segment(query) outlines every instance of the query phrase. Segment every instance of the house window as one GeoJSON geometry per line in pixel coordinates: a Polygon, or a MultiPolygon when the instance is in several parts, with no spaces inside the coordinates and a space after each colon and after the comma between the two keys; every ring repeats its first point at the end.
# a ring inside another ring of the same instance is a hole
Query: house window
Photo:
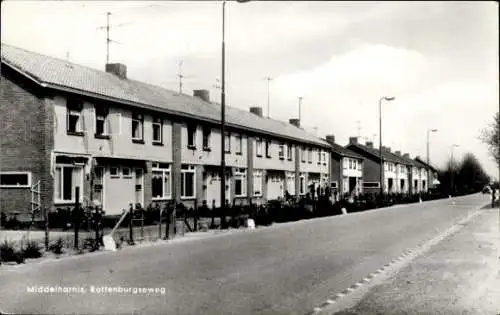
{"type": "Polygon", "coordinates": [[[0,188],[30,188],[31,186],[31,172],[0,172],[0,188]]]}
{"type": "Polygon", "coordinates": [[[125,178],[132,178],[131,169],[128,167],[123,167],[122,170],[122,177],[125,178]]]}
{"type": "Polygon", "coordinates": [[[195,196],[195,166],[191,165],[183,165],[181,169],[181,198],[194,198],[195,196]]]}
{"type": "Polygon", "coordinates": [[[257,138],[256,141],[256,155],[257,157],[261,157],[262,155],[262,140],[261,138],[257,138]]]}
{"type": "Polygon", "coordinates": [[[154,163],[152,169],[152,200],[168,199],[172,198],[171,197],[171,174],[170,165],[161,163],[154,163]]]}
{"type": "Polygon", "coordinates": [[[270,158],[271,156],[270,149],[271,141],[267,140],[266,139],[265,148],[266,157],[270,158]]]}
{"type": "Polygon", "coordinates": [[[110,177],[114,178],[119,177],[120,177],[120,171],[119,167],[115,166],[111,166],[110,169],[110,177]]]}
{"type": "Polygon", "coordinates": [[[135,140],[143,140],[143,126],[144,126],[143,122],[144,118],[142,114],[133,113],[132,118],[132,139],[135,140]]]}
{"type": "Polygon", "coordinates": [[[164,143],[163,142],[163,121],[161,118],[157,117],[155,117],[154,119],[153,117],[153,122],[152,126],[153,130],[153,143],[160,144],[164,143]]]}
{"type": "Polygon", "coordinates": [[[353,169],[356,170],[357,168],[357,161],[356,160],[352,160],[353,164],[353,169]]]}
{"type": "Polygon", "coordinates": [[[107,126],[108,112],[108,108],[102,106],[95,107],[96,123],[96,130],[95,134],[98,136],[104,136],[108,134],[107,126]]]}
{"type": "Polygon", "coordinates": [[[293,147],[290,143],[287,147],[287,158],[290,162],[292,160],[293,156],[293,151],[292,153],[293,147]]]}
{"type": "Polygon", "coordinates": [[[336,189],[338,188],[338,184],[337,181],[332,181],[330,185],[331,189],[336,189]]]}
{"type": "Polygon", "coordinates": [[[196,125],[188,125],[187,128],[187,146],[190,148],[195,148],[196,144],[196,125]]]}
{"type": "Polygon", "coordinates": [[[55,186],[54,184],[55,201],[56,203],[67,202],[75,202],[76,187],[80,187],[80,201],[82,200],[83,192],[83,178],[82,174],[83,168],[72,165],[56,165],[55,174],[55,186]]]}
{"type": "Polygon", "coordinates": [[[363,188],[380,188],[380,186],[379,182],[363,182],[363,188]]]}
{"type": "Polygon", "coordinates": [[[285,145],[284,144],[280,144],[279,147],[279,157],[280,159],[284,159],[284,153],[285,147],[284,149],[285,145]]]}
{"type": "Polygon", "coordinates": [[[305,176],[306,175],[302,174],[299,177],[299,192],[302,196],[303,195],[306,193],[306,189],[305,176]]]}
{"type": "Polygon", "coordinates": [[[325,164],[327,164],[326,153],[327,152],[322,152],[322,160],[323,164],[327,165],[325,164]]]}
{"type": "Polygon", "coordinates": [[[352,161],[353,160],[349,159],[349,169],[352,169],[353,168],[352,161]]]}
{"type": "Polygon", "coordinates": [[[238,154],[242,154],[242,135],[240,134],[236,134],[235,136],[236,140],[235,145],[235,153],[238,154]]]}
{"type": "Polygon", "coordinates": [[[231,146],[230,139],[231,141],[231,136],[230,132],[227,132],[226,130],[225,135],[225,151],[226,153],[230,153],[231,151],[231,146]]]}
{"type": "Polygon", "coordinates": [[[253,187],[254,195],[258,196],[262,195],[262,170],[254,170],[253,179],[253,187]]]}
{"type": "Polygon", "coordinates": [[[210,127],[209,127],[203,127],[203,149],[207,150],[208,149],[210,148],[211,129],[210,127]]]}
{"type": "Polygon", "coordinates": [[[245,196],[246,194],[246,170],[244,169],[239,169],[235,171],[235,196],[238,197],[245,196]]]}
{"type": "Polygon", "coordinates": [[[312,148],[309,148],[308,151],[308,163],[312,163],[312,148]]]}
{"type": "Polygon", "coordinates": [[[82,121],[83,119],[82,117],[83,101],[71,98],[67,98],[67,132],[73,133],[77,133],[82,132],[82,121]]]}
{"type": "Polygon", "coordinates": [[[322,160],[322,157],[321,152],[322,151],[318,150],[318,164],[321,164],[322,160]]]}

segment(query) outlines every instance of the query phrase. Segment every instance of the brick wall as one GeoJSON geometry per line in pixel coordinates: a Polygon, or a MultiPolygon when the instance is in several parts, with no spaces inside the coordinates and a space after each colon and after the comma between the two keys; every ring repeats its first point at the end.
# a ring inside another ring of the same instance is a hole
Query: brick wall
{"type": "Polygon", "coordinates": [[[301,149],[299,145],[296,145],[295,148],[294,159],[295,157],[295,192],[294,192],[290,194],[295,194],[296,198],[300,196],[300,167],[301,163],[300,158],[300,151],[301,149]]]}
{"type": "Polygon", "coordinates": [[[364,162],[363,173],[365,182],[376,182],[380,180],[380,163],[378,163],[370,159],[365,159],[364,162]]]}
{"type": "Polygon", "coordinates": [[[172,140],[173,153],[172,176],[172,199],[176,201],[176,202],[180,202],[181,188],[181,133],[182,123],[177,121],[173,121],[172,140]]]}
{"type": "Polygon", "coordinates": [[[330,181],[336,181],[337,183],[337,191],[342,191],[342,177],[341,173],[342,167],[341,163],[342,159],[341,155],[333,154],[332,155],[330,166],[330,181]]]}
{"type": "MultiPolygon", "coordinates": [[[[41,199],[42,209],[50,209],[52,205],[53,195],[52,179],[50,175],[50,152],[53,147],[53,110],[50,99],[46,99],[40,87],[6,66],[2,66],[1,70],[0,93],[0,141],[0,171],[28,171],[32,173],[32,185],[40,180],[41,199]]],[[[8,188],[0,189],[0,209],[4,212],[18,212],[29,214],[31,210],[31,192],[29,188],[8,188]]],[[[36,217],[42,217],[41,213],[36,217]]],[[[19,219],[25,219],[26,215],[19,219]]]]}

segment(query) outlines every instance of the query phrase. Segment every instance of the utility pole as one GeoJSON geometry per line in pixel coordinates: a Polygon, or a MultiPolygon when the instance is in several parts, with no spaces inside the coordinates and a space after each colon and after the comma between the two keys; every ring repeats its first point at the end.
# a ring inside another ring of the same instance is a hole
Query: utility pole
{"type": "Polygon", "coordinates": [[[220,210],[221,220],[220,224],[221,228],[226,228],[225,214],[226,216],[226,189],[225,166],[225,101],[225,11],[226,1],[223,1],[222,6],[222,44],[221,51],[222,49],[221,64],[221,134],[221,153],[220,176],[221,181],[220,194],[220,210]]]}
{"type": "Polygon", "coordinates": [[[267,117],[270,118],[270,82],[274,79],[272,78],[268,76],[269,77],[265,77],[265,80],[267,80],[267,91],[268,93],[267,98],[268,96],[267,103],[267,117]]]}

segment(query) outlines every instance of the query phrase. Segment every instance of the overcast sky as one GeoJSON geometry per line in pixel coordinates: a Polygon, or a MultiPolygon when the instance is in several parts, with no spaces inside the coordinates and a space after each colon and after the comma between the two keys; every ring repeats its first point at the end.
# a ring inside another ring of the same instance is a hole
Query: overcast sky
{"type": "MultiPolygon", "coordinates": [[[[267,76],[271,76],[271,118],[287,120],[298,116],[298,97],[303,96],[302,125],[311,132],[316,127],[318,136],[334,134],[338,143],[346,145],[349,137],[360,135],[378,143],[378,99],[383,96],[395,96],[395,101],[383,104],[383,141],[386,146],[426,158],[426,129],[435,128],[440,131],[431,135],[430,160],[441,167],[450,156],[452,143],[461,145],[453,150],[457,159],[467,152],[476,154],[489,174],[498,177],[498,170],[478,137],[481,129],[488,124],[499,107],[498,54],[498,6],[495,2],[286,2],[253,1],[246,3],[228,2],[226,6],[227,103],[232,106],[247,109],[251,106],[262,106],[267,115],[267,76]]],[[[131,2],[4,1],[2,5],[1,28],[2,42],[57,57],[102,70],[106,60],[105,31],[96,29],[106,23],[106,11],[111,12],[111,25],[127,23],[110,31],[112,39],[122,44],[111,44],[110,61],[126,63],[130,78],[178,90],[177,75],[181,59],[185,93],[192,93],[192,89],[210,89],[211,100],[220,101],[220,91],[214,87],[220,77],[222,4],[214,1],[192,2],[131,2]]]]}

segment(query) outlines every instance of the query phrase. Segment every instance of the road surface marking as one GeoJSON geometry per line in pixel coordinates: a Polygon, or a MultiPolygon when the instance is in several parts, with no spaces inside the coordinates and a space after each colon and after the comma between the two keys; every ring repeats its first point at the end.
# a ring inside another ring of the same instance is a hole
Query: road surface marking
{"type": "Polygon", "coordinates": [[[464,218],[433,238],[424,243],[418,245],[413,248],[408,250],[397,258],[392,260],[391,263],[386,264],[373,273],[371,273],[361,281],[356,283],[350,287],[335,295],[335,301],[328,300],[319,307],[314,308],[313,314],[320,312],[326,307],[333,304],[338,300],[362,286],[363,282],[367,283],[389,267],[393,266],[396,262],[401,263],[405,258],[414,259],[415,257],[424,253],[432,247],[462,228],[466,222],[468,222],[481,213],[478,207],[473,213],[468,215],[464,218]]]}

